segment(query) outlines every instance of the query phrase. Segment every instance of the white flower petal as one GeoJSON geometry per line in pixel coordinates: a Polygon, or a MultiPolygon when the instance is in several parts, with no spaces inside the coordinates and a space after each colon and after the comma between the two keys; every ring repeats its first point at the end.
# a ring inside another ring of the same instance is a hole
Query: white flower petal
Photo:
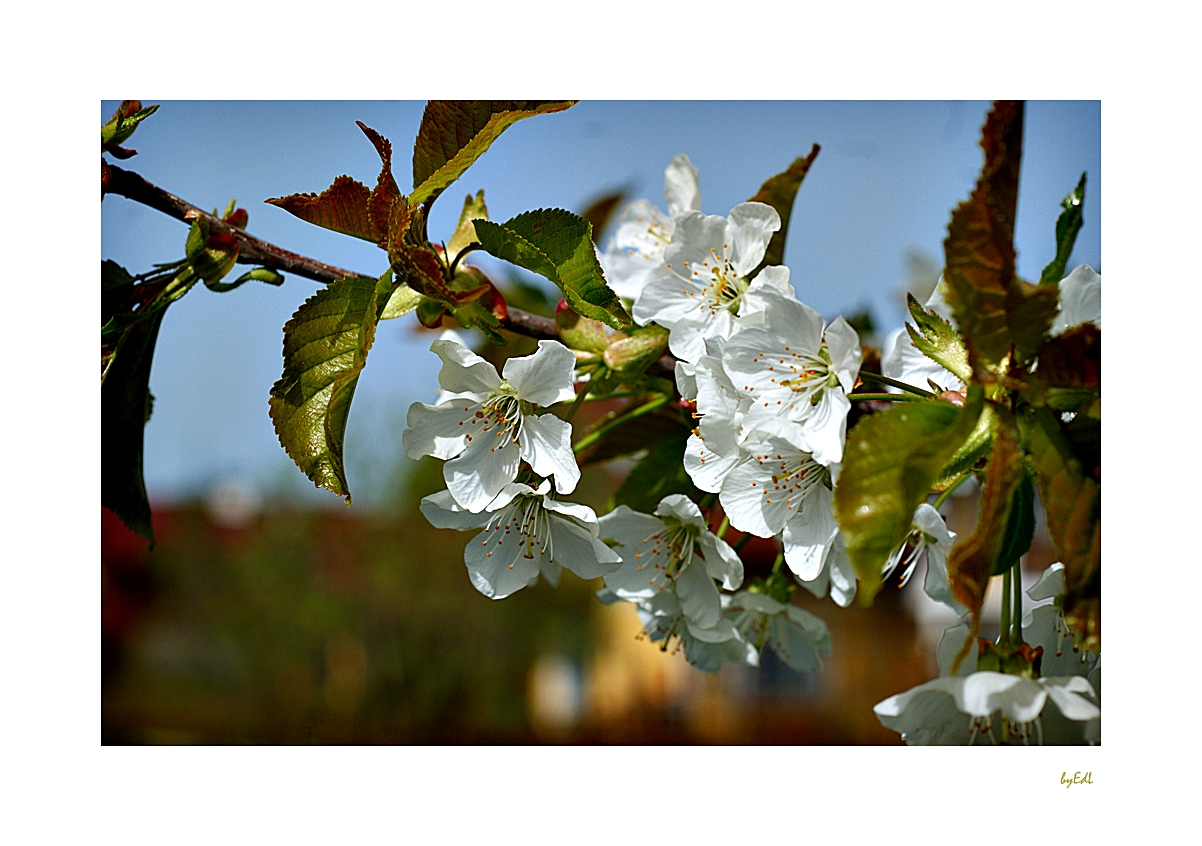
{"type": "Polygon", "coordinates": [[[924,502],[919,505],[915,512],[913,523],[923,534],[934,538],[937,544],[948,547],[952,544],[955,534],[948,531],[944,517],[932,506],[924,502]]]}
{"type": "Polygon", "coordinates": [[[698,539],[704,559],[706,571],[709,577],[720,581],[724,589],[733,591],[741,586],[744,576],[744,569],[742,561],[738,555],[725,541],[706,531],[701,533],[698,539]]]}
{"type": "Polygon", "coordinates": [[[683,399],[690,400],[696,399],[698,390],[695,372],[695,364],[683,361],[677,361],[675,365],[675,378],[677,389],[683,399]]]}
{"type": "Polygon", "coordinates": [[[792,513],[801,509],[801,502],[787,502],[784,495],[773,498],[773,485],[772,466],[765,466],[763,461],[748,456],[730,471],[723,482],[720,497],[721,504],[732,526],[740,531],[767,538],[781,532],[792,513]]]}
{"type": "Polygon", "coordinates": [[[521,438],[521,458],[529,463],[534,472],[545,477],[554,476],[556,489],[561,494],[571,493],[580,479],[580,471],[571,448],[571,425],[551,414],[545,414],[540,416],[526,415],[523,420],[521,438]]]}
{"type": "Polygon", "coordinates": [[[576,360],[572,352],[565,346],[557,341],[540,339],[536,352],[528,356],[508,359],[503,368],[505,378],[521,399],[536,405],[548,405],[574,399],[573,377],[576,360]]]}
{"type": "Polygon", "coordinates": [[[1100,328],[1100,275],[1084,264],[1078,266],[1060,282],[1060,311],[1051,328],[1051,334],[1056,335],[1075,325],[1091,322],[1100,328]]]}
{"type": "Polygon", "coordinates": [[[696,526],[704,529],[707,525],[699,507],[684,494],[671,494],[662,498],[654,513],[658,516],[676,516],[683,524],[696,526]]]}
{"type": "Polygon", "coordinates": [[[614,571],[620,565],[620,558],[610,549],[590,535],[588,531],[569,520],[552,516],[550,520],[551,542],[551,560],[570,570],[582,579],[594,579],[614,571]],[[605,560],[598,560],[603,556],[605,560]]]}
{"type": "Polygon", "coordinates": [[[486,394],[499,388],[501,381],[494,366],[459,342],[448,338],[444,339],[440,338],[432,343],[430,349],[438,355],[443,362],[439,375],[439,383],[443,390],[458,393],[470,392],[486,394]]]}
{"type": "Polygon", "coordinates": [[[989,671],[980,671],[966,677],[946,677],[937,679],[955,698],[957,707],[965,713],[980,717],[988,717],[991,713],[1000,710],[1008,717],[1019,722],[1028,722],[1034,720],[1042,710],[1048,694],[1038,682],[1018,676],[989,671]]]}
{"type": "Polygon", "coordinates": [[[515,443],[485,434],[473,439],[459,456],[443,465],[443,473],[448,489],[459,504],[468,510],[477,511],[485,509],[507,484],[515,480],[519,467],[521,450],[515,443]],[[501,446],[494,445],[500,439],[501,446]]]}
{"type": "Polygon", "coordinates": [[[736,445],[727,455],[720,455],[709,449],[705,441],[695,435],[690,435],[683,458],[684,467],[696,486],[701,490],[713,493],[721,490],[728,473],[740,460],[740,451],[736,445]]]}
{"type": "Polygon", "coordinates": [[[946,553],[937,546],[927,548],[927,570],[924,582],[924,590],[929,597],[948,606],[958,615],[966,614],[968,609],[958,601],[952,592],[946,566],[946,553]]]}
{"type": "Polygon", "coordinates": [[[857,586],[855,573],[841,537],[837,537],[828,549],[824,568],[829,573],[830,583],[830,594],[833,601],[841,607],[848,607],[855,597],[857,586]]]}
{"type": "Polygon", "coordinates": [[[463,530],[483,526],[492,516],[485,512],[472,512],[465,509],[455,501],[449,490],[443,490],[422,499],[419,507],[421,512],[435,528],[463,530]]]}
{"type": "Polygon", "coordinates": [[[539,565],[536,559],[524,557],[524,547],[514,535],[506,536],[503,531],[482,532],[468,542],[465,552],[465,561],[473,584],[481,593],[494,599],[502,599],[519,590],[538,577],[539,565]]]}
{"type": "Polygon", "coordinates": [[[786,614],[782,614],[773,621],[768,643],[777,656],[788,666],[799,672],[813,672],[823,669],[822,655],[830,655],[832,651],[829,632],[825,624],[818,618],[795,606],[788,606],[786,614]]]}
{"type": "MultiPolygon", "coordinates": [[[[950,675],[950,667],[955,656],[962,647],[969,633],[969,629],[967,625],[960,624],[949,628],[944,631],[937,649],[937,659],[941,677],[950,675]]],[[[959,677],[965,677],[976,671],[978,653],[975,648],[971,648],[955,674],[959,677]]]]}
{"type": "Polygon", "coordinates": [[[1053,699],[1062,714],[1070,720],[1082,721],[1094,719],[1100,716],[1100,708],[1082,694],[1094,695],[1094,691],[1088,680],[1080,676],[1071,677],[1045,678],[1039,680],[1049,697],[1053,699]]]}
{"type": "Polygon", "coordinates": [[[839,528],[833,514],[833,493],[822,484],[804,501],[801,511],[797,513],[786,523],[782,536],[786,563],[799,580],[806,582],[815,581],[823,571],[828,549],[835,541],[839,528]]]}
{"type": "Polygon", "coordinates": [[[402,443],[409,458],[414,460],[429,455],[443,460],[452,458],[464,450],[467,430],[466,424],[481,407],[463,400],[462,404],[450,403],[432,406],[418,402],[412,403],[407,414],[407,428],[402,434],[402,443]]]}
{"type": "Polygon", "coordinates": [[[1048,567],[1033,586],[1027,592],[1028,597],[1036,601],[1058,597],[1065,592],[1064,573],[1064,565],[1060,562],[1055,562],[1048,567]]]}
{"type": "Polygon", "coordinates": [[[858,333],[840,316],[826,328],[824,335],[831,358],[831,369],[837,376],[844,391],[850,393],[854,386],[862,361],[862,349],[858,333]]]}
{"type": "Polygon", "coordinates": [[[759,264],[763,258],[772,235],[781,228],[781,219],[776,210],[767,204],[756,202],[747,202],[735,206],[729,213],[728,235],[730,242],[729,259],[740,276],[748,276],[759,264]]]}
{"type": "Polygon", "coordinates": [[[703,562],[694,557],[691,563],[678,573],[674,582],[676,593],[680,601],[682,611],[686,618],[704,628],[710,628],[718,622],[721,614],[721,607],[718,590],[714,582],[706,572],[703,562]]]}
{"type": "Polygon", "coordinates": [[[673,158],[665,173],[663,191],[670,215],[675,216],[685,212],[699,210],[701,202],[698,172],[686,154],[679,154],[673,158]]]}

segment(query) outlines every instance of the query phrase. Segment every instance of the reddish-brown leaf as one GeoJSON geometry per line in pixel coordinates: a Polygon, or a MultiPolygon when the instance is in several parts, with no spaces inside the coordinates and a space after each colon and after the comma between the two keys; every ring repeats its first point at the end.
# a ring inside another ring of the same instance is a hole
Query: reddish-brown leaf
{"type": "Polygon", "coordinates": [[[368,199],[371,193],[364,185],[344,174],[334,180],[332,185],[319,195],[308,193],[268,199],[264,202],[275,205],[306,221],[333,231],[375,242],[368,216],[368,199]]]}
{"type": "Polygon", "coordinates": [[[368,202],[368,215],[374,237],[380,247],[388,251],[398,244],[409,222],[407,200],[401,193],[392,173],[391,164],[392,149],[390,141],[361,122],[356,123],[374,145],[381,159],[382,167],[375,186],[372,190],[368,202]]]}
{"type": "Polygon", "coordinates": [[[1056,414],[1047,408],[1029,408],[1022,414],[1025,442],[1045,513],[1046,524],[1056,557],[1064,564],[1065,594],[1063,605],[1065,621],[1084,637],[1085,648],[1100,651],[1100,532],[1101,502],[1100,483],[1085,475],[1056,414]]]}
{"type": "Polygon", "coordinates": [[[1100,330],[1090,322],[1075,327],[1048,341],[1039,349],[1038,377],[1050,386],[1100,391],[1100,330]]]}
{"type": "Polygon", "coordinates": [[[1006,298],[1015,275],[1015,255],[1013,237],[1023,126],[1023,106],[1022,102],[1004,101],[996,104],[988,116],[982,131],[981,145],[985,153],[985,162],[973,194],[954,211],[944,245],[946,262],[945,277],[949,289],[948,298],[958,322],[968,341],[970,363],[978,380],[989,364],[996,364],[1009,352],[1011,341],[1007,319],[1006,298]]]}
{"type": "Polygon", "coordinates": [[[1014,492],[1022,477],[1023,467],[1018,445],[1018,436],[1013,417],[1001,407],[994,407],[998,420],[994,436],[992,452],[986,469],[978,522],[972,535],[957,541],[946,562],[953,595],[973,614],[969,635],[953,663],[953,673],[968,652],[979,631],[981,611],[987,586],[1001,549],[1014,492]]]}

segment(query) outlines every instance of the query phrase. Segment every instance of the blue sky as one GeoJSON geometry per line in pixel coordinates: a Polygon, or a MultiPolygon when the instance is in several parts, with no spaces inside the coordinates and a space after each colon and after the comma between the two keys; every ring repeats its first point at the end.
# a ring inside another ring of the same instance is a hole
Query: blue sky
{"type": "MultiPolygon", "coordinates": [[[[704,212],[723,215],[817,141],[823,149],[797,197],[785,260],[799,297],[829,318],[869,307],[884,331],[901,325],[907,252],[918,250],[940,264],[949,212],[970,193],[982,160],[977,138],[989,104],[983,101],[585,102],[566,111],[513,125],[436,205],[429,229],[432,239],[449,238],[463,194],[483,188],[492,219],[502,220],[537,207],[560,207],[580,211],[600,194],[622,187],[663,207],[662,171],[674,154],[687,153],[699,170],[704,212]]],[[[203,208],[223,208],[232,196],[250,213],[250,231],[276,244],[336,265],[377,276],[386,266],[384,255],[368,243],[318,229],[262,202],[269,197],[324,189],[342,172],[371,185],[380,166],[375,151],[354,123],[359,119],[392,140],[396,178],[404,191],[411,179],[410,152],[424,106],[406,102],[183,102],[164,102],[128,142],[140,155],[120,165],[203,208]]],[[[319,285],[291,275],[280,289],[252,283],[224,295],[197,288],[169,310],[162,327],[151,378],[156,410],[146,432],[145,476],[152,500],[177,499],[231,481],[263,491],[285,490],[335,504],[334,495],[315,491],[278,446],[267,412],[268,391],[281,372],[282,324],[319,285]]],[[[1034,279],[1054,252],[1053,232],[1060,201],[1084,171],[1089,174],[1084,225],[1069,267],[1084,262],[1100,270],[1100,103],[1031,101],[1027,108],[1016,239],[1019,275],[1034,279]]],[[[356,506],[371,507],[387,470],[404,461],[399,444],[405,411],[411,402],[433,400],[438,362],[409,318],[383,324],[358,388],[347,435],[347,463],[356,506]]],[[[102,205],[102,254],[136,273],[182,256],[186,226],[150,209],[112,195],[102,205]]],[[[103,101],[100,120],[107,118],[118,103],[103,101]]]]}

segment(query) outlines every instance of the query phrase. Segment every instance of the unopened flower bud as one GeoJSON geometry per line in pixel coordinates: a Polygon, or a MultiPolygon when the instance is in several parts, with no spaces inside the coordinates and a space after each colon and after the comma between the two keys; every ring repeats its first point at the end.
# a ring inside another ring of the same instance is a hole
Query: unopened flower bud
{"type": "Polygon", "coordinates": [[[562,299],[557,306],[555,318],[561,339],[569,348],[594,353],[601,353],[605,351],[608,341],[604,326],[601,322],[583,317],[573,310],[562,299]]]}

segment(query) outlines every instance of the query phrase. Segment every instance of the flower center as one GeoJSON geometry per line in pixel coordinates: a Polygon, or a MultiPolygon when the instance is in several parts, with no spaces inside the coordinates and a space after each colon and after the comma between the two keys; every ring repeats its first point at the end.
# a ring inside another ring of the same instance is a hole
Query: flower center
{"type": "Polygon", "coordinates": [[[817,353],[809,353],[787,346],[781,350],[760,352],[752,359],[753,363],[762,363],[772,375],[768,378],[771,385],[786,389],[810,405],[815,405],[820,401],[824,388],[838,386],[838,376],[830,370],[829,350],[824,344],[817,353]]]}
{"type": "MultiPolygon", "coordinates": [[[[753,454],[753,458],[770,476],[770,482],[764,483],[761,495],[766,504],[783,501],[788,512],[801,508],[804,500],[820,484],[829,479],[829,471],[813,459],[811,454],[802,452],[788,453],[775,453],[765,452],[761,454],[753,454]]],[[[752,487],[758,487],[759,483],[753,482],[752,487]]]]}
{"type": "Polygon", "coordinates": [[[525,415],[533,412],[529,404],[519,399],[507,383],[503,383],[499,391],[492,394],[486,399],[468,422],[480,428],[467,436],[470,441],[474,435],[492,433],[500,440],[491,447],[492,452],[512,442],[520,446],[520,436],[525,415]]]}
{"type": "MultiPolygon", "coordinates": [[[[539,496],[523,495],[517,497],[505,508],[495,514],[486,525],[484,531],[490,535],[481,544],[488,544],[491,540],[498,547],[508,540],[524,547],[523,558],[533,559],[535,554],[546,555],[549,562],[554,562],[552,534],[550,530],[550,517],[539,496]]],[[[491,557],[493,551],[488,551],[485,557],[491,557]]]]}
{"type": "MultiPolygon", "coordinates": [[[[637,256],[651,262],[659,261],[670,242],[672,233],[667,224],[672,221],[664,219],[657,210],[653,210],[651,219],[644,230],[639,230],[631,239],[634,243],[626,248],[627,256],[637,256]]],[[[647,220],[640,217],[636,221],[641,224],[647,220]]]]}
{"type": "Polygon", "coordinates": [[[663,518],[664,528],[643,539],[640,549],[635,552],[636,570],[648,576],[648,584],[662,590],[666,584],[671,584],[692,562],[695,542],[700,530],[695,526],[681,523],[671,518],[663,518]]]}
{"type": "Polygon", "coordinates": [[[712,260],[703,261],[700,265],[685,263],[690,268],[692,281],[703,287],[702,297],[704,307],[714,314],[723,309],[737,314],[742,294],[748,289],[748,281],[737,272],[726,255],[727,244],[723,244],[723,254],[719,256],[715,247],[710,249],[712,260]]]}

